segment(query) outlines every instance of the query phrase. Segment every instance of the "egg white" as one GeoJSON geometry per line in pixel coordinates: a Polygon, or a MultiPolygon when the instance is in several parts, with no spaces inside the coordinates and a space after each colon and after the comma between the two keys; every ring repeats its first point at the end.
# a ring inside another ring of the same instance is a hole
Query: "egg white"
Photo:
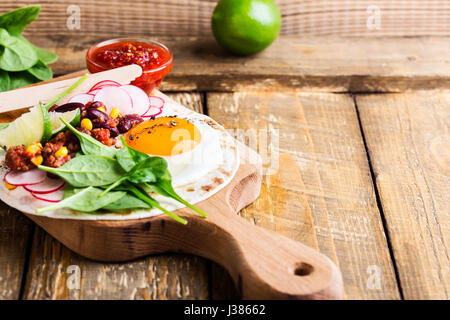
{"type": "MultiPolygon", "coordinates": [[[[182,153],[170,156],[162,156],[167,161],[169,171],[172,176],[172,182],[174,187],[179,187],[188,185],[199,181],[200,178],[213,171],[218,169],[223,161],[223,151],[220,145],[220,138],[218,132],[204,122],[194,118],[186,119],[197,127],[201,134],[201,141],[193,149],[182,153]]],[[[192,141],[187,141],[188,143],[192,141]]]]}

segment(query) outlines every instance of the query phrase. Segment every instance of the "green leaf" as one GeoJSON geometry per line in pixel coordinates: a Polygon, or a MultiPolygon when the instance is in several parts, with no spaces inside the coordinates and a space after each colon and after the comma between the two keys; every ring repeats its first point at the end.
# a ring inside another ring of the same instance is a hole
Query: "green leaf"
{"type": "Polygon", "coordinates": [[[79,131],[72,126],[66,121],[62,118],[59,119],[66,125],[68,129],[72,132],[78,137],[82,151],[86,155],[98,155],[111,158],[115,158],[117,151],[116,149],[106,146],[99,141],[92,137],[79,131]]]}
{"type": "Polygon", "coordinates": [[[150,182],[155,182],[166,172],[167,168],[167,164],[166,160],[160,157],[148,157],[147,159],[137,164],[128,172],[119,179],[114,183],[107,188],[102,195],[105,194],[119,185],[126,180],[136,184],[150,182]]]}
{"type": "Polygon", "coordinates": [[[38,60],[38,61],[34,66],[27,70],[30,73],[38,79],[41,80],[48,80],[52,78],[53,76],[52,70],[44,63],[40,60],[38,60]]]}
{"type": "Polygon", "coordinates": [[[129,171],[137,164],[149,158],[150,156],[145,153],[136,150],[128,146],[124,137],[122,136],[121,135],[121,140],[123,144],[124,147],[117,152],[116,157],[119,163],[125,171],[129,171]]]}
{"type": "Polygon", "coordinates": [[[39,80],[32,75],[26,71],[23,71],[19,72],[9,72],[10,82],[10,89],[8,90],[11,90],[26,86],[33,84],[39,81],[39,80]]]}
{"type": "Polygon", "coordinates": [[[39,60],[48,65],[48,64],[52,64],[58,60],[58,56],[57,54],[47,50],[40,48],[36,46],[30,42],[24,37],[21,35],[16,35],[22,40],[28,43],[35,51],[37,55],[39,60]]]}
{"type": "Polygon", "coordinates": [[[151,206],[155,208],[159,209],[173,219],[183,224],[187,224],[186,220],[171,212],[167,210],[160,205],[158,201],[149,196],[146,192],[141,190],[137,187],[130,183],[127,183],[127,186],[128,190],[141,200],[147,203],[151,206]]]}
{"type": "Polygon", "coordinates": [[[105,186],[113,183],[122,177],[125,173],[116,160],[107,157],[91,155],[84,155],[82,156],[78,156],[72,159],[59,168],[54,168],[43,166],[39,166],[40,169],[54,174],[58,176],[74,187],[105,186]]]}
{"type": "Polygon", "coordinates": [[[106,206],[119,200],[126,195],[126,192],[118,191],[109,193],[109,194],[103,197],[98,197],[103,190],[93,187],[89,187],[78,192],[74,192],[72,195],[53,205],[43,208],[37,209],[36,212],[41,213],[63,208],[67,208],[78,211],[85,212],[93,212],[98,210],[106,206]]]}
{"type": "Polygon", "coordinates": [[[28,44],[19,38],[12,36],[4,29],[0,29],[0,44],[4,47],[1,55],[0,56],[0,68],[7,71],[22,71],[28,69],[37,63],[38,59],[37,55],[33,48],[28,44]]]}
{"type": "Polygon", "coordinates": [[[192,205],[177,194],[172,185],[172,182],[170,173],[167,169],[165,173],[156,183],[146,183],[145,185],[153,191],[158,193],[164,196],[169,197],[185,205],[191,209],[198,213],[202,216],[206,218],[207,214],[198,208],[192,205]]]}
{"type": "Polygon", "coordinates": [[[0,92],[2,92],[10,90],[10,78],[8,72],[3,70],[0,70],[0,92]]]}
{"type": "Polygon", "coordinates": [[[37,18],[40,12],[41,6],[37,5],[29,6],[10,11],[0,16],[0,28],[6,29],[9,33],[14,34],[18,34],[22,33],[28,24],[33,21],[37,18]]]}
{"type": "Polygon", "coordinates": [[[148,209],[152,208],[149,204],[132,195],[133,194],[127,194],[119,200],[108,205],[102,208],[102,209],[106,210],[117,211],[131,209],[148,209]]]}

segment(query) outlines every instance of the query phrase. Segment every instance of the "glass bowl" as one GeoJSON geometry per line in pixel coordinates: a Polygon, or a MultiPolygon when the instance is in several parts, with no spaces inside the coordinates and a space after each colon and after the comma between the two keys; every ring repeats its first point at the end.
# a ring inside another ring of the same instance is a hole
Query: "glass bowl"
{"type": "Polygon", "coordinates": [[[94,73],[104,71],[126,65],[135,63],[141,66],[144,73],[130,84],[141,87],[149,96],[154,89],[159,87],[162,81],[172,68],[173,62],[173,53],[164,44],[147,39],[133,38],[118,38],[100,42],[92,46],[86,53],[86,62],[89,72],[94,73]],[[153,58],[158,60],[157,63],[146,63],[150,60],[139,60],[139,48],[150,50],[150,53],[146,52],[148,58],[149,53],[153,58]],[[115,55],[113,49],[120,49],[122,54],[125,47],[129,50],[134,47],[137,50],[129,57],[115,55]]]}

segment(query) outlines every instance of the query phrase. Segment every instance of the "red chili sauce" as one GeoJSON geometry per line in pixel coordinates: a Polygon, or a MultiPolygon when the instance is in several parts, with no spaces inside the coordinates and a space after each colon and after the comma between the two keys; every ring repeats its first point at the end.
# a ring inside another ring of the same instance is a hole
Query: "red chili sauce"
{"type": "Polygon", "coordinates": [[[134,41],[119,41],[110,43],[104,45],[100,44],[90,49],[87,54],[87,64],[88,68],[91,73],[99,72],[132,64],[137,64],[141,66],[143,70],[143,75],[131,83],[141,88],[149,94],[155,88],[159,87],[163,79],[171,70],[173,62],[173,56],[169,49],[162,45],[155,43],[149,43],[134,41]]]}

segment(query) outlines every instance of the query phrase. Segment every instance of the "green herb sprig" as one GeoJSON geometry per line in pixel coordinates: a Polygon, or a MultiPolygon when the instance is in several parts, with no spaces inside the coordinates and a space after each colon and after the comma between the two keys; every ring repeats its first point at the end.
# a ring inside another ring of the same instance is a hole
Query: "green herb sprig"
{"type": "Polygon", "coordinates": [[[30,43],[21,33],[25,30],[26,26],[37,18],[42,7],[38,5],[34,5],[17,9],[0,15],[0,92],[14,89],[44,80],[50,80],[53,76],[52,70],[48,66],[56,61],[58,57],[55,53],[39,48],[30,43]]]}

